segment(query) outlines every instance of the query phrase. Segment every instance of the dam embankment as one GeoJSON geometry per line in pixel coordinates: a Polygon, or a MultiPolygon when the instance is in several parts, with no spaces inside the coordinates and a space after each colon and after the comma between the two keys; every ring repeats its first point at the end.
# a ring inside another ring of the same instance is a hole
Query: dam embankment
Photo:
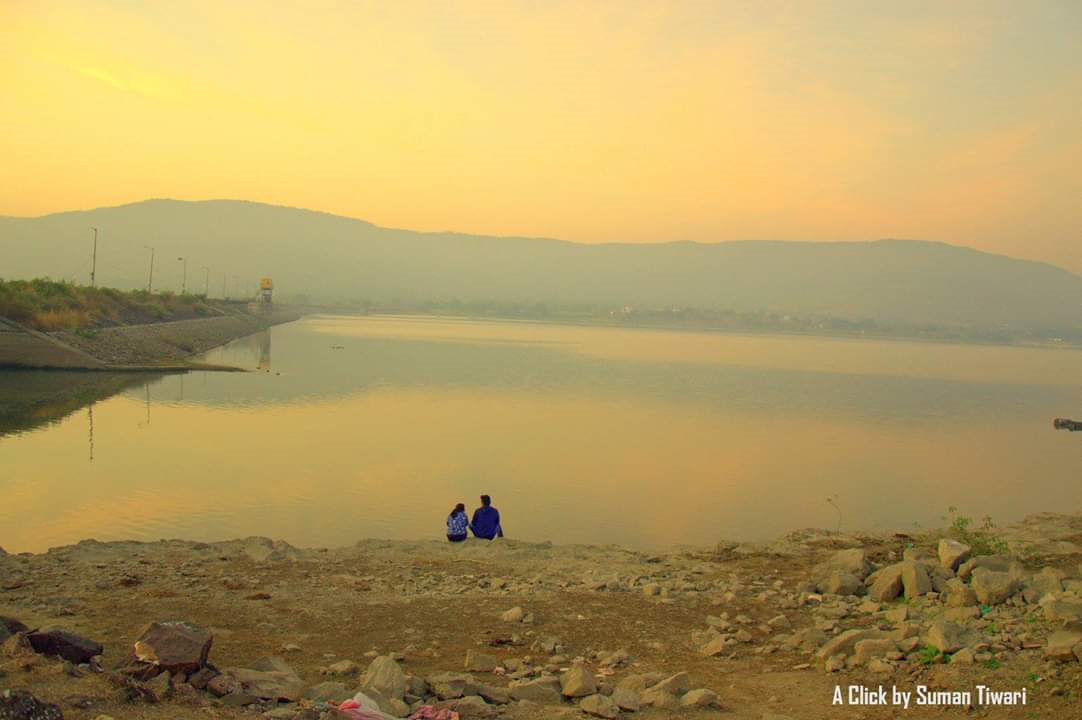
{"type": "Polygon", "coordinates": [[[48,333],[32,330],[0,317],[0,367],[17,367],[42,369],[129,370],[170,367],[183,370],[189,357],[274,325],[298,319],[302,314],[298,309],[278,308],[271,311],[255,313],[237,310],[218,316],[148,324],[109,327],[86,332],[64,330],[48,333]]]}

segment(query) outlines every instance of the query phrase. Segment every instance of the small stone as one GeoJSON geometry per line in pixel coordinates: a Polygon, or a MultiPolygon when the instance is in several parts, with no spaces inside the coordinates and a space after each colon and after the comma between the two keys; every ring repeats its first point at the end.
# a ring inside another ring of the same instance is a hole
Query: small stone
{"type": "Polygon", "coordinates": [[[42,702],[29,692],[25,690],[6,690],[0,694],[0,718],[15,720],[63,720],[63,714],[59,706],[42,702]]]}
{"type": "Polygon", "coordinates": [[[846,657],[844,653],[839,653],[828,658],[824,664],[824,669],[826,673],[831,673],[839,671],[845,668],[846,664],[846,657]]]}
{"type": "Polygon", "coordinates": [[[617,687],[613,692],[611,697],[620,709],[635,712],[639,710],[641,705],[640,697],[638,692],[632,689],[625,687],[617,687]]]}
{"type": "Polygon", "coordinates": [[[894,624],[897,624],[906,621],[908,618],[908,608],[903,605],[896,608],[886,611],[884,615],[885,619],[894,624]]]}
{"type": "Polygon", "coordinates": [[[500,615],[500,619],[505,622],[513,623],[517,623],[523,620],[525,613],[522,607],[516,606],[504,612],[500,615]]]}
{"type": "Polygon", "coordinates": [[[670,676],[658,682],[647,689],[676,695],[686,693],[690,688],[690,675],[686,672],[681,672],[670,676]]]}
{"type": "Polygon", "coordinates": [[[879,674],[888,674],[893,672],[894,668],[891,664],[880,658],[873,658],[868,662],[867,667],[869,671],[879,674]]]}
{"type": "Polygon", "coordinates": [[[963,648],[952,655],[950,660],[951,664],[966,665],[972,665],[975,661],[974,652],[969,648],[963,648]]]}
{"type": "Polygon", "coordinates": [[[619,717],[619,707],[615,701],[609,697],[599,694],[594,694],[583,698],[579,705],[580,709],[589,714],[599,717],[611,719],[619,717]]]}
{"type": "Polygon", "coordinates": [[[697,707],[701,708],[718,706],[719,700],[717,693],[709,689],[702,688],[689,691],[681,698],[680,703],[682,707],[697,707]]]}
{"type": "Polygon", "coordinates": [[[593,674],[584,664],[577,663],[560,677],[561,691],[562,696],[573,698],[588,696],[597,692],[597,683],[596,678],[593,674]]]}
{"type": "Polygon", "coordinates": [[[305,691],[303,698],[321,705],[330,702],[340,703],[353,695],[343,683],[332,681],[327,681],[314,686],[305,691]]]}
{"type": "Polygon", "coordinates": [[[162,702],[171,697],[173,689],[170,672],[164,671],[145,683],[147,690],[153,695],[156,702],[162,702]]]}
{"type": "Polygon", "coordinates": [[[360,670],[359,666],[354,662],[350,660],[344,660],[331,664],[327,669],[330,674],[346,676],[345,675],[356,675],[360,670]]]}
{"type": "Polygon", "coordinates": [[[776,630],[783,629],[787,629],[791,628],[791,623],[785,615],[778,615],[767,622],[767,625],[771,628],[776,630]]]}

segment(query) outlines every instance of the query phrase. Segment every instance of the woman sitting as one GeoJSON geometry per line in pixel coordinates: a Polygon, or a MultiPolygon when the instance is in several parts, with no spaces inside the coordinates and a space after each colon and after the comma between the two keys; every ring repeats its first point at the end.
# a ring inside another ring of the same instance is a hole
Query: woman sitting
{"type": "Polygon", "coordinates": [[[447,537],[450,542],[460,542],[467,539],[467,530],[469,522],[465,510],[464,504],[458,503],[447,518],[447,537]]]}

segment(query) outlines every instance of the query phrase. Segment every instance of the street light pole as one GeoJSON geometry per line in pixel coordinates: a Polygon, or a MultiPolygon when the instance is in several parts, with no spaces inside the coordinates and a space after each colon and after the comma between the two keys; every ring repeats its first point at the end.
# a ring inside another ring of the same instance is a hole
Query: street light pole
{"type": "Polygon", "coordinates": [[[98,234],[98,230],[96,227],[92,227],[94,235],[92,258],[92,267],[90,276],[91,282],[91,288],[95,287],[96,267],[96,251],[98,234]]]}
{"type": "Polygon", "coordinates": [[[148,246],[144,246],[145,248],[150,250],[150,267],[149,271],[147,292],[152,294],[152,286],[155,248],[148,246]]]}
{"type": "Polygon", "coordinates": [[[210,266],[203,266],[205,273],[205,282],[204,299],[209,299],[209,280],[210,266]]]}
{"type": "Polygon", "coordinates": [[[186,275],[187,261],[186,257],[178,257],[178,260],[183,262],[182,286],[181,295],[184,295],[186,292],[186,275]]]}

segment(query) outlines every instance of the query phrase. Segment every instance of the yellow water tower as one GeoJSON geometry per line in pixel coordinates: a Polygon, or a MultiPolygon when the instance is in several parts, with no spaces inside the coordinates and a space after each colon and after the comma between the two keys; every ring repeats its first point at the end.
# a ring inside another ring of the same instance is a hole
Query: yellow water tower
{"type": "Polygon", "coordinates": [[[272,278],[266,277],[261,279],[260,284],[260,302],[265,305],[269,305],[272,303],[273,283],[272,278]]]}

